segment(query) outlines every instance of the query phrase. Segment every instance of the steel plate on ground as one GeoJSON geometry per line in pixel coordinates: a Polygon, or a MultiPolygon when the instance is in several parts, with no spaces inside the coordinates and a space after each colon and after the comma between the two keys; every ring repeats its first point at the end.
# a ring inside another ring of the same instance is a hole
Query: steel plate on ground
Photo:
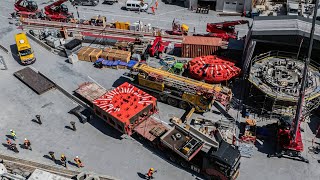
{"type": "Polygon", "coordinates": [[[33,90],[38,94],[40,95],[49,90],[55,87],[55,85],[45,77],[31,69],[30,67],[27,67],[14,73],[14,76],[18,78],[19,79],[33,90]]]}

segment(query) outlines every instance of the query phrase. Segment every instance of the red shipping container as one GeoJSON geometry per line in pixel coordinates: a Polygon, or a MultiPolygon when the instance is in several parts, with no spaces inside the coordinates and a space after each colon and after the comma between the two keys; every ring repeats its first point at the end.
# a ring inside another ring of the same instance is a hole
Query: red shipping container
{"type": "Polygon", "coordinates": [[[224,44],[221,38],[206,37],[190,36],[186,36],[183,38],[182,47],[182,57],[192,58],[202,56],[211,55],[216,51],[220,49],[224,44]]]}

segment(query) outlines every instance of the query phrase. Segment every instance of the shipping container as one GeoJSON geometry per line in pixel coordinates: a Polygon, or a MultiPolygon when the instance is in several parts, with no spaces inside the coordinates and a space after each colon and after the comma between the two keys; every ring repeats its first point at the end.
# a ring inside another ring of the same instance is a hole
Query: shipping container
{"type": "Polygon", "coordinates": [[[186,36],[183,38],[182,47],[182,57],[192,58],[202,56],[211,55],[215,52],[220,49],[223,44],[222,39],[220,38],[206,37],[190,36],[186,36]]]}

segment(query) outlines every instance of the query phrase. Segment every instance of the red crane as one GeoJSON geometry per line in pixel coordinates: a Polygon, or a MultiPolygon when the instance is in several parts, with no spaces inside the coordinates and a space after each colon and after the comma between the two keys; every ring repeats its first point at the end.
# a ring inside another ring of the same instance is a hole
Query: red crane
{"type": "Polygon", "coordinates": [[[14,5],[14,9],[18,15],[27,16],[27,17],[36,18],[37,13],[40,13],[39,9],[38,11],[38,6],[36,2],[31,0],[17,0],[14,5]]]}
{"type": "Polygon", "coordinates": [[[162,38],[161,36],[157,36],[153,42],[153,43],[148,50],[149,53],[151,57],[157,56],[157,57],[161,59],[162,57],[162,55],[165,49],[165,45],[163,43],[162,38]]]}
{"type": "Polygon", "coordinates": [[[235,21],[228,21],[216,23],[207,23],[207,26],[206,31],[210,33],[207,34],[202,36],[214,37],[218,37],[221,38],[225,40],[229,40],[230,38],[235,39],[237,38],[237,34],[235,31],[235,26],[238,25],[245,24],[249,24],[249,21],[245,20],[239,20],[235,21]]]}
{"type": "Polygon", "coordinates": [[[280,125],[278,129],[278,148],[281,150],[272,155],[268,154],[268,157],[275,156],[279,157],[288,156],[293,158],[297,158],[304,162],[309,163],[309,161],[300,154],[303,150],[303,144],[301,134],[301,129],[300,125],[303,118],[302,112],[305,99],[305,89],[307,85],[308,79],[308,67],[310,63],[310,59],[313,47],[313,41],[315,28],[315,24],[317,13],[319,2],[319,0],[316,0],[312,22],[308,51],[307,58],[306,57],[302,75],[301,86],[299,93],[299,97],[296,110],[295,116],[293,119],[289,117],[284,118],[280,119],[280,125]]]}
{"type": "Polygon", "coordinates": [[[49,20],[62,21],[67,21],[71,18],[73,18],[73,14],[68,12],[68,7],[64,4],[62,3],[69,1],[67,0],[58,0],[58,1],[53,3],[49,5],[44,8],[45,10],[45,14],[49,20]]]}

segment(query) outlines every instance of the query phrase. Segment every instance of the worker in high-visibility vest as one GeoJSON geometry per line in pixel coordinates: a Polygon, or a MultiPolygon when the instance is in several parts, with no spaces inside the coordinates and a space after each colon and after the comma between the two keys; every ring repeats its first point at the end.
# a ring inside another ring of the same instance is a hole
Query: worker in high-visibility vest
{"type": "Polygon", "coordinates": [[[16,132],[11,129],[10,128],[11,135],[14,141],[17,137],[16,136],[16,132]]]}
{"type": "Polygon", "coordinates": [[[25,137],[24,143],[24,147],[27,149],[32,150],[30,141],[26,138],[25,137]]]}
{"type": "Polygon", "coordinates": [[[79,168],[84,167],[82,163],[82,162],[78,156],[76,156],[74,160],[78,167],[79,168]]]}
{"type": "Polygon", "coordinates": [[[155,14],[155,10],[154,6],[151,7],[152,13],[154,16],[155,14]]]}
{"type": "Polygon", "coordinates": [[[155,9],[159,8],[158,7],[158,0],[156,0],[155,4],[156,8],[155,9]]]}
{"type": "Polygon", "coordinates": [[[146,179],[151,180],[149,179],[153,179],[153,173],[157,172],[153,169],[155,168],[150,168],[148,171],[148,172],[146,176],[147,176],[146,179]]]}
{"type": "Polygon", "coordinates": [[[66,157],[63,153],[61,156],[60,162],[61,160],[62,165],[66,168],[67,168],[67,162],[66,164],[67,159],[66,161],[66,157]]]}
{"type": "Polygon", "coordinates": [[[11,142],[9,138],[6,138],[7,145],[10,147],[12,143],[11,142]]]}

